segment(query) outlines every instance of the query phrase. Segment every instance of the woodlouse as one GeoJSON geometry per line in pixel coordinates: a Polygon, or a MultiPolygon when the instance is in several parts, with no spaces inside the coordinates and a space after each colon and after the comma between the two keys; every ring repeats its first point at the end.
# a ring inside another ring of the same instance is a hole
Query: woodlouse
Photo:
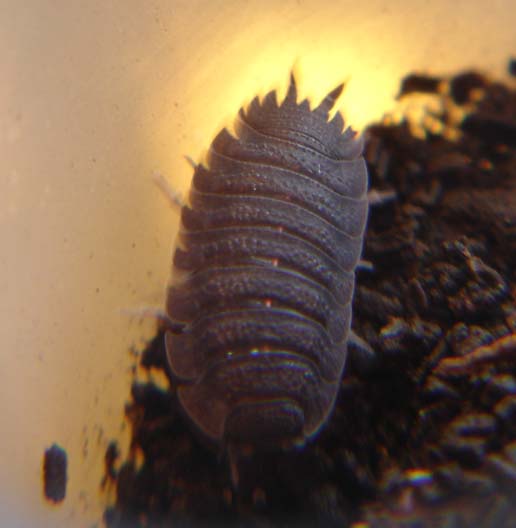
{"type": "Polygon", "coordinates": [[[206,166],[196,165],[188,205],[182,206],[182,227],[173,262],[179,277],[168,289],[167,312],[172,324],[166,335],[166,351],[171,372],[178,382],[178,398],[186,414],[207,437],[226,446],[232,444],[271,445],[285,448],[303,444],[320,430],[334,406],[346,358],[356,266],[360,257],[368,209],[366,164],[361,154],[362,144],[350,128],[345,129],[340,112],[329,121],[329,114],[344,85],[330,92],[313,111],[306,99],[298,104],[295,80],[292,75],[286,98],[278,105],[275,92],[270,92],[261,103],[257,96],[246,110],[240,109],[235,127],[236,138],[224,128],[212,142],[206,166]]]}

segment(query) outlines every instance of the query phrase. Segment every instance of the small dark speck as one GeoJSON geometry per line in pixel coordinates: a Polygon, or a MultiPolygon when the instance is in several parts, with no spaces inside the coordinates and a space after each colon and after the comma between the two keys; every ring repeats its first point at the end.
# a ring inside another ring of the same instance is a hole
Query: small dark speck
{"type": "Polygon", "coordinates": [[[43,467],[44,487],[45,497],[50,501],[56,503],[60,502],[64,499],[66,494],[67,474],[67,456],[66,451],[56,444],[53,444],[50,448],[45,451],[43,467]]]}
{"type": "Polygon", "coordinates": [[[112,440],[109,444],[105,453],[104,459],[105,469],[105,477],[103,481],[103,486],[109,480],[114,481],[117,475],[115,464],[120,455],[120,451],[116,442],[112,440]]]}
{"type": "Polygon", "coordinates": [[[136,244],[134,243],[132,243],[131,247],[134,249],[136,246],[136,244]]]}
{"type": "Polygon", "coordinates": [[[509,66],[508,68],[510,75],[515,76],[516,76],[516,58],[512,58],[509,62],[509,66]]]}
{"type": "Polygon", "coordinates": [[[442,78],[429,76],[422,74],[411,74],[402,79],[400,91],[397,97],[400,98],[405,95],[416,92],[423,93],[437,93],[439,89],[439,85],[442,80],[442,78]]]}

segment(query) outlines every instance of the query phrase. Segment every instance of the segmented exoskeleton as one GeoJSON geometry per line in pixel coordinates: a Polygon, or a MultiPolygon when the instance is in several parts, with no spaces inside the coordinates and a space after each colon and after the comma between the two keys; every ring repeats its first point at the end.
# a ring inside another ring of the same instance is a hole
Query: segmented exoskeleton
{"type": "Polygon", "coordinates": [[[362,145],[350,128],[343,131],[344,123],[340,112],[329,121],[329,113],[344,86],[337,87],[312,111],[306,99],[299,104],[293,76],[285,100],[279,105],[273,91],[260,102],[256,97],[245,111],[241,108],[235,126],[236,138],[224,129],[213,139],[206,166],[196,166],[188,204],[182,208],[182,228],[173,262],[180,278],[168,290],[167,312],[175,327],[166,333],[166,347],[170,370],[178,382],[178,398],[187,415],[206,436],[218,442],[242,442],[254,445],[275,444],[285,447],[301,444],[318,432],[333,408],[346,359],[356,266],[360,257],[368,209],[366,164],[361,156],[362,145]]]}

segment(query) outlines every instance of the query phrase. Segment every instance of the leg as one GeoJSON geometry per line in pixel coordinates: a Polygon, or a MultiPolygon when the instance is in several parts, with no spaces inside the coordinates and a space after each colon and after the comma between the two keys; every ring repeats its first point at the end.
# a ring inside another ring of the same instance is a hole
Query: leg
{"type": "Polygon", "coordinates": [[[357,264],[357,269],[358,269],[366,271],[371,272],[374,270],[374,266],[372,262],[367,260],[360,259],[357,264]]]}
{"type": "Polygon", "coordinates": [[[178,192],[173,188],[165,177],[162,174],[156,173],[152,175],[154,182],[163,193],[164,193],[168,200],[170,205],[175,209],[181,209],[185,204],[179,192],[178,192]]]}
{"type": "Polygon", "coordinates": [[[377,357],[371,346],[364,340],[351,330],[348,337],[348,349],[352,363],[358,372],[365,373],[369,371],[375,364],[377,357]]]}
{"type": "Polygon", "coordinates": [[[367,194],[368,201],[370,206],[373,206],[389,202],[396,199],[396,192],[392,190],[390,191],[378,191],[372,188],[367,194]]]}
{"type": "Polygon", "coordinates": [[[164,309],[153,307],[142,307],[140,308],[124,308],[120,309],[120,313],[125,316],[132,317],[139,317],[140,319],[149,318],[157,320],[164,324],[167,329],[173,332],[179,332],[184,326],[183,324],[172,321],[164,309]]]}

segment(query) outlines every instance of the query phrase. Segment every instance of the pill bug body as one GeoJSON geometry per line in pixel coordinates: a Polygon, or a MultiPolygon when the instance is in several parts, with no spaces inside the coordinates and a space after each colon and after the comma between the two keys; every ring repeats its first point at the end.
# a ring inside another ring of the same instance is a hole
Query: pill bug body
{"type": "Polygon", "coordinates": [[[360,143],[351,129],[343,130],[344,122],[339,112],[329,121],[329,113],[342,90],[342,85],[329,94],[313,111],[306,100],[299,104],[293,76],[285,100],[279,105],[273,91],[260,102],[256,97],[246,111],[241,108],[235,126],[236,138],[224,129],[213,140],[205,166],[196,166],[188,204],[182,208],[182,227],[173,262],[179,277],[168,289],[167,313],[174,327],[165,334],[169,369],[178,382],[178,397],[183,410],[204,435],[218,443],[241,442],[258,446],[271,444],[285,447],[302,444],[318,432],[334,406],[347,353],[355,270],[360,255],[367,214],[367,173],[360,143]]]}

